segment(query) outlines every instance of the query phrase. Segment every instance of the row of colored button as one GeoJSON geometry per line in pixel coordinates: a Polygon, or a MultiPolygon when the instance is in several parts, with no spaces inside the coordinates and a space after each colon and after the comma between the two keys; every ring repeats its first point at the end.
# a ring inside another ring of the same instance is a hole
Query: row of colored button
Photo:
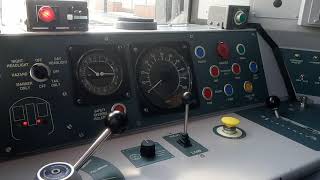
{"type": "MultiPolygon", "coordinates": [[[[209,70],[210,74],[213,78],[216,78],[220,76],[220,70],[218,66],[214,65],[212,66],[211,66],[209,70]]],[[[239,75],[241,72],[241,67],[238,63],[234,63],[231,68],[232,72],[236,75],[239,75]]],[[[249,68],[250,72],[255,73],[259,72],[258,71],[258,66],[256,62],[252,61],[249,64],[249,68]]]]}
{"type": "MultiPolygon", "coordinates": [[[[213,92],[211,88],[209,87],[204,87],[202,91],[202,95],[205,100],[209,101],[213,99],[213,92]]],[[[234,90],[232,85],[230,84],[226,84],[224,87],[224,92],[226,96],[232,96],[234,94],[234,90]]],[[[243,88],[246,93],[252,93],[253,91],[253,86],[252,82],[248,81],[245,81],[243,85],[243,88]]]]}
{"type": "MultiPolygon", "coordinates": [[[[226,60],[230,58],[230,49],[228,45],[224,42],[219,42],[216,50],[218,55],[224,60],[226,60]]],[[[195,47],[194,52],[195,56],[199,59],[203,59],[206,55],[206,51],[204,47],[200,46],[196,46],[198,47],[195,47]]],[[[246,48],[245,45],[241,44],[237,44],[236,49],[237,53],[242,56],[243,54],[244,56],[246,52],[246,48]]]]}

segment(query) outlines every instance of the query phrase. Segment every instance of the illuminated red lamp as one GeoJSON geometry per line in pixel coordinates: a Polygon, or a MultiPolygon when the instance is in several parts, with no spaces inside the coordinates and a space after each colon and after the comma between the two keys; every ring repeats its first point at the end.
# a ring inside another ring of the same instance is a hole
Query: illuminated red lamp
{"type": "Polygon", "coordinates": [[[29,125],[28,121],[24,121],[20,124],[24,127],[28,127],[29,125]]]}
{"type": "Polygon", "coordinates": [[[36,118],[36,124],[38,125],[42,124],[42,120],[38,118],[37,120],[36,118]]]}
{"type": "Polygon", "coordinates": [[[202,91],[202,95],[205,100],[210,101],[212,100],[213,96],[213,92],[211,88],[209,87],[204,87],[202,91]]]}
{"type": "Polygon", "coordinates": [[[55,12],[53,8],[49,6],[42,6],[38,11],[38,16],[40,20],[46,23],[50,23],[54,21],[55,19],[56,21],[56,16],[55,12]]]}

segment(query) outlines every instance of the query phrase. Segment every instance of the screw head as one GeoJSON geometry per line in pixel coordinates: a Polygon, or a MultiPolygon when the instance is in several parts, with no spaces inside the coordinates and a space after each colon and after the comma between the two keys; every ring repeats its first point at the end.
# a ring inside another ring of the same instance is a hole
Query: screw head
{"type": "Polygon", "coordinates": [[[69,124],[66,126],[68,130],[70,130],[74,127],[70,124],[69,124]]]}
{"type": "Polygon", "coordinates": [[[5,148],[5,152],[8,153],[10,153],[12,151],[12,147],[9,146],[5,148]]]}
{"type": "Polygon", "coordinates": [[[81,99],[77,99],[76,101],[78,104],[82,104],[82,100],[81,99]]]}

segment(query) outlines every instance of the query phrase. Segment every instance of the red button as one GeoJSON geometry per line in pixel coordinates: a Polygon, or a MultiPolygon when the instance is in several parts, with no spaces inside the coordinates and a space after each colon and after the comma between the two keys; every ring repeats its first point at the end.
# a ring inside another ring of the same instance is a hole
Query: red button
{"type": "Polygon", "coordinates": [[[225,60],[229,59],[230,55],[230,49],[228,45],[224,42],[219,42],[218,46],[217,47],[217,52],[220,57],[225,60]]]}
{"type": "Polygon", "coordinates": [[[123,113],[126,113],[127,110],[125,105],[121,103],[116,103],[118,104],[114,104],[111,109],[111,111],[119,111],[123,113]]]}
{"type": "Polygon", "coordinates": [[[55,12],[52,7],[48,6],[42,6],[38,11],[38,16],[40,20],[46,23],[49,23],[55,20],[56,20],[56,16],[55,12]]]}
{"type": "Polygon", "coordinates": [[[239,75],[241,72],[241,68],[239,64],[235,63],[232,65],[232,72],[237,75],[239,75]]]}
{"type": "Polygon", "coordinates": [[[213,96],[213,92],[211,88],[209,87],[205,87],[204,89],[203,87],[202,94],[203,98],[208,101],[212,100],[213,96]]]}
{"type": "Polygon", "coordinates": [[[214,78],[218,77],[220,74],[220,70],[218,66],[214,65],[210,67],[210,75],[214,78]]]}

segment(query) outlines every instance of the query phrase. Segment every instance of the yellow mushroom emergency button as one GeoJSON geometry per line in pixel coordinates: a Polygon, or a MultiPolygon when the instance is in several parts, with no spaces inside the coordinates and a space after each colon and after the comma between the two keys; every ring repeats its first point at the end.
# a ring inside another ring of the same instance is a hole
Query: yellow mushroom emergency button
{"type": "Polygon", "coordinates": [[[226,127],[231,128],[235,128],[236,126],[240,124],[240,120],[236,118],[232,117],[222,117],[221,121],[226,127]]]}

